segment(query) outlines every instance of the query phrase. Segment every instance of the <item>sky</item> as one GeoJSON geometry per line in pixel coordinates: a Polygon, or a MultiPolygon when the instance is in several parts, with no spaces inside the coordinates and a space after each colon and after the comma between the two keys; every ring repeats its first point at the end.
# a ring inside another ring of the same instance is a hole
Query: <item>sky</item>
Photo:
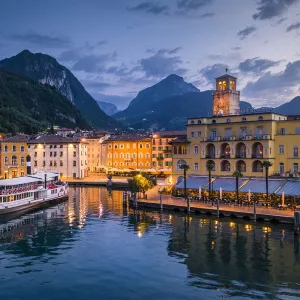
{"type": "Polygon", "coordinates": [[[269,106],[278,106],[300,94],[300,0],[83,0],[0,0],[0,59],[13,56],[25,49],[35,52],[40,52],[53,56],[63,65],[69,68],[95,99],[115,103],[119,109],[124,109],[139,91],[156,83],[171,74],[177,74],[192,83],[202,91],[214,88],[214,79],[224,74],[227,67],[230,74],[238,77],[237,87],[241,92],[241,100],[250,102],[254,107],[269,106]]]}

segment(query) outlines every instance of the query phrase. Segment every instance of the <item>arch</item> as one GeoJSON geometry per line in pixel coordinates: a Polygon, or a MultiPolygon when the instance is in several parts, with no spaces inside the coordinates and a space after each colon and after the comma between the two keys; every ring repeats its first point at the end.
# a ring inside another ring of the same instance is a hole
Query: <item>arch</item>
{"type": "Polygon", "coordinates": [[[198,120],[197,123],[200,124],[202,123],[201,120],[198,120]]]}
{"type": "Polygon", "coordinates": [[[223,160],[220,165],[221,167],[221,171],[226,172],[230,172],[230,162],[227,160],[223,160]]]}
{"type": "Polygon", "coordinates": [[[191,124],[194,124],[195,123],[193,119],[191,122],[191,124]]]}
{"type": "Polygon", "coordinates": [[[210,143],[206,146],[206,158],[215,158],[215,148],[214,144],[210,143]]]}
{"type": "Polygon", "coordinates": [[[20,151],[23,152],[24,152],[25,148],[23,145],[20,147],[20,151]]]}
{"type": "Polygon", "coordinates": [[[182,148],[181,144],[178,148],[178,154],[183,154],[182,148]]]}
{"type": "Polygon", "coordinates": [[[259,172],[257,173],[261,173],[263,172],[263,168],[262,163],[260,160],[255,160],[252,165],[252,172],[256,173],[259,172]]]}
{"type": "Polygon", "coordinates": [[[186,161],[181,159],[182,160],[178,160],[176,166],[177,166],[177,170],[180,170],[180,168],[183,164],[184,165],[188,163],[186,161]]]}
{"type": "Polygon", "coordinates": [[[263,145],[259,142],[255,142],[252,146],[252,158],[263,158],[263,145]]]}
{"type": "Polygon", "coordinates": [[[241,160],[238,160],[236,164],[236,170],[243,173],[246,172],[246,165],[245,161],[241,160]]]}
{"type": "Polygon", "coordinates": [[[215,171],[215,162],[213,160],[209,160],[208,159],[207,164],[209,164],[213,166],[212,171],[215,171]]]}
{"type": "Polygon", "coordinates": [[[263,120],[263,116],[259,116],[258,119],[259,120],[263,120]]]}
{"type": "Polygon", "coordinates": [[[231,119],[229,118],[227,118],[226,123],[230,123],[231,121],[231,119]]]}
{"type": "Polygon", "coordinates": [[[216,120],[214,118],[212,121],[212,124],[216,124],[216,120]]]}
{"type": "Polygon", "coordinates": [[[177,154],[177,148],[176,144],[173,148],[173,153],[176,154],[177,154]]]}
{"type": "Polygon", "coordinates": [[[236,158],[246,158],[246,146],[243,142],[239,142],[236,146],[236,158]]]}
{"type": "Polygon", "coordinates": [[[221,158],[230,158],[230,145],[228,143],[225,143],[221,144],[221,158]]]}
{"type": "Polygon", "coordinates": [[[247,118],[246,117],[242,117],[242,122],[246,122],[247,120],[247,118]]]}

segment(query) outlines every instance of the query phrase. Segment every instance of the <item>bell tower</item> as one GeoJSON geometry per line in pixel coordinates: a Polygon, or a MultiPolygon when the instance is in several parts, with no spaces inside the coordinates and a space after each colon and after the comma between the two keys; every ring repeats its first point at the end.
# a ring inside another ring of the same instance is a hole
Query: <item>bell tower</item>
{"type": "Polygon", "coordinates": [[[216,79],[216,90],[213,94],[213,115],[221,115],[225,116],[230,115],[238,115],[240,112],[240,92],[236,90],[236,84],[237,78],[226,74],[222,76],[217,78],[216,79]]]}

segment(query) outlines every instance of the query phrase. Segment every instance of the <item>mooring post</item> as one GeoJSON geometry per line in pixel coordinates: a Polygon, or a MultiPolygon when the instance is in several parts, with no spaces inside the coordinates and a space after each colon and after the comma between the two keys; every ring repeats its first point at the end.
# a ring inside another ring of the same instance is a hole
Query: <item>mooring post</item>
{"type": "Polygon", "coordinates": [[[299,235],[300,231],[300,212],[294,212],[294,231],[295,235],[299,235]]]}
{"type": "Polygon", "coordinates": [[[254,221],[255,223],[257,218],[256,215],[256,199],[253,204],[254,210],[254,221]]]}
{"type": "Polygon", "coordinates": [[[163,204],[162,199],[162,195],[160,192],[160,206],[161,212],[163,209],[163,204]]]}
{"type": "Polygon", "coordinates": [[[137,208],[138,206],[137,197],[136,196],[136,192],[135,194],[134,192],[133,197],[134,208],[137,208]]]}

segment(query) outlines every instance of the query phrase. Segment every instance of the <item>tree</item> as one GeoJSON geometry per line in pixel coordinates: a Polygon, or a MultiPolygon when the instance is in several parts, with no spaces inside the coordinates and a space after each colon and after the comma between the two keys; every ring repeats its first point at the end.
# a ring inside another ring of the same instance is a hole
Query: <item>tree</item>
{"type": "Polygon", "coordinates": [[[211,199],[211,173],[214,169],[214,165],[212,163],[208,162],[206,164],[206,170],[208,171],[209,175],[209,199],[211,199]]]}
{"type": "Polygon", "coordinates": [[[128,181],[129,189],[134,193],[138,191],[143,193],[143,196],[145,196],[145,193],[156,185],[156,181],[151,178],[146,174],[142,173],[144,174],[139,174],[135,175],[132,179],[128,179],[128,181]]]}
{"type": "Polygon", "coordinates": [[[189,165],[185,164],[181,164],[183,165],[180,165],[180,170],[181,168],[184,172],[184,197],[187,202],[187,211],[189,214],[190,210],[190,202],[187,196],[186,180],[186,173],[189,169],[190,168],[189,165]]]}
{"type": "Polygon", "coordinates": [[[239,171],[237,170],[233,172],[232,176],[235,177],[236,181],[236,200],[238,200],[239,196],[239,178],[242,178],[243,176],[243,174],[239,171]]]}
{"type": "Polygon", "coordinates": [[[273,166],[272,162],[268,161],[263,161],[262,163],[262,167],[266,168],[265,169],[265,173],[266,189],[266,201],[270,200],[269,199],[269,183],[268,185],[269,169],[272,165],[273,166]]]}

